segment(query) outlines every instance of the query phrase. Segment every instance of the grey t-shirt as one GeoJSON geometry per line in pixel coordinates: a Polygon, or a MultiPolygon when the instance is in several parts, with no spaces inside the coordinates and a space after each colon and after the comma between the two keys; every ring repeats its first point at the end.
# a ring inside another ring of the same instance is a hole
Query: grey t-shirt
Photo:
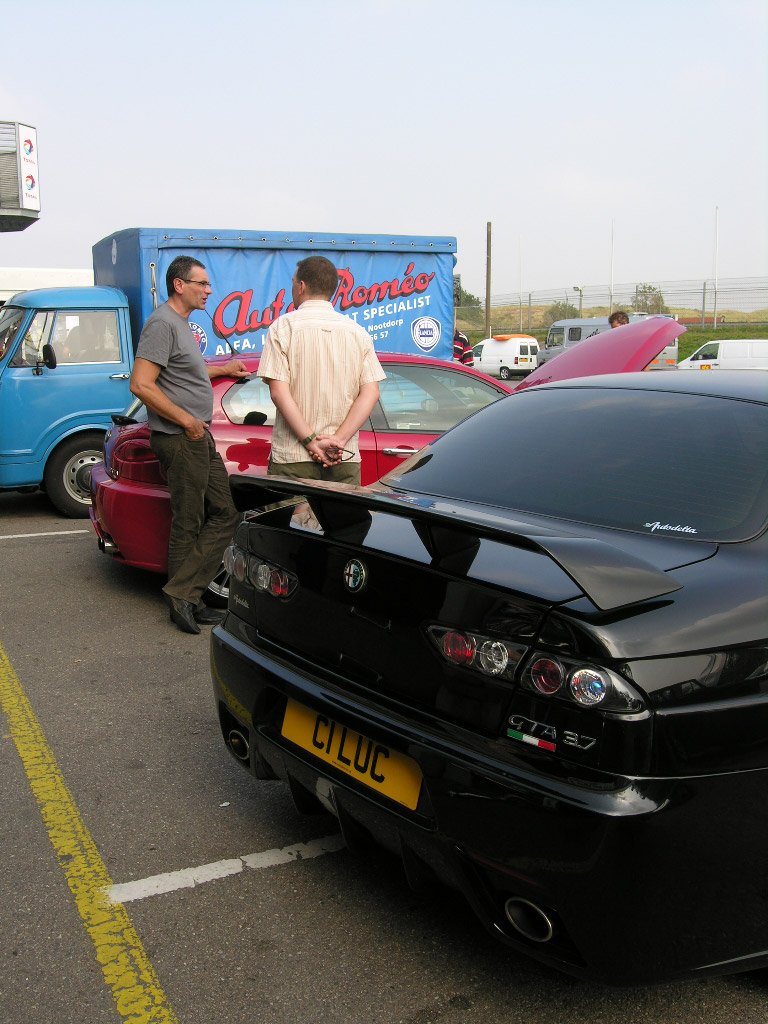
{"type": "MultiPolygon", "coordinates": [[[[157,379],[158,386],[170,400],[196,418],[210,423],[213,411],[213,391],[204,360],[195,337],[186,319],[174,311],[166,302],[157,308],[146,321],[140,336],[136,356],[152,362],[162,367],[157,379]]],[[[182,427],[147,409],[150,429],[165,433],[182,433],[182,427]]]]}

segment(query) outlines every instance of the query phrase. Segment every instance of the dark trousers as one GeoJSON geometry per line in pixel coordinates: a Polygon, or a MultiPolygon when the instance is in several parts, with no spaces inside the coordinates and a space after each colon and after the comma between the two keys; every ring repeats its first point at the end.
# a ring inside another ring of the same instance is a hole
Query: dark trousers
{"type": "Polygon", "coordinates": [[[209,432],[200,440],[190,441],[184,433],[168,434],[151,431],[150,446],[166,472],[170,495],[172,519],[168,558],[168,580],[162,591],[169,596],[189,601],[196,606],[200,604],[203,593],[219,569],[225,548],[231,540],[238,517],[232,498],[226,471],[209,432]]]}
{"type": "Polygon", "coordinates": [[[328,467],[324,467],[318,463],[313,461],[294,463],[274,463],[270,457],[267,469],[268,474],[293,478],[300,478],[341,482],[345,483],[360,484],[361,475],[361,462],[344,462],[328,467]]]}

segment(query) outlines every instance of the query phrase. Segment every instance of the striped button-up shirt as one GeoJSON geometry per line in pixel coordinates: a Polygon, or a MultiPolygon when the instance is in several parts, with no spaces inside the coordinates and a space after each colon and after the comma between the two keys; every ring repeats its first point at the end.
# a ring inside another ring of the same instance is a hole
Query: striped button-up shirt
{"type": "MultiPolygon", "coordinates": [[[[334,434],[344,420],[362,385],[383,380],[385,376],[367,331],[349,318],[337,312],[328,300],[309,299],[303,302],[299,308],[278,318],[269,328],[258,370],[259,377],[288,382],[292,396],[314,434],[334,434]]],[[[300,438],[296,438],[278,409],[272,435],[272,460],[276,463],[306,462],[309,458],[300,438]]],[[[357,432],[348,442],[347,448],[354,453],[353,461],[360,461],[357,432]]]]}

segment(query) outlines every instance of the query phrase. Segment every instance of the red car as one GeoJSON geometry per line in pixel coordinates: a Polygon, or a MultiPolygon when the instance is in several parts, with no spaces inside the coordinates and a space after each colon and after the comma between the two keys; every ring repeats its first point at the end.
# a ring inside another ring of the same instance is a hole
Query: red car
{"type": "MultiPolygon", "coordinates": [[[[359,439],[362,484],[372,483],[473,412],[510,393],[512,387],[458,364],[403,354],[378,354],[387,377],[380,385],[380,399],[359,439]]],[[[164,573],[167,569],[167,551],[170,522],[170,506],[164,473],[149,446],[149,430],[144,406],[136,401],[105,435],[104,464],[95,466],[91,475],[92,506],[90,513],[101,550],[133,566],[164,573]]],[[[252,376],[247,381],[221,377],[213,380],[214,408],[211,432],[229,473],[266,474],[275,412],[267,385],[256,374],[258,357],[242,357],[252,376]]],[[[228,579],[223,574],[212,583],[206,598],[211,603],[221,603],[226,596],[228,579]]]]}

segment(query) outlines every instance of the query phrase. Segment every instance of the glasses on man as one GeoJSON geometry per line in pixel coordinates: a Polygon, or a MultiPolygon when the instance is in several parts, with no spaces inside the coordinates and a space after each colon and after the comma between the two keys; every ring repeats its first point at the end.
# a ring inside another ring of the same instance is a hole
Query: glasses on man
{"type": "Polygon", "coordinates": [[[211,283],[207,280],[188,279],[184,278],[180,278],[183,282],[199,285],[205,288],[212,288],[211,283]]]}
{"type": "Polygon", "coordinates": [[[329,455],[333,454],[335,456],[341,453],[341,462],[346,462],[355,457],[355,452],[344,448],[334,448],[328,447],[328,453],[329,455]]]}

